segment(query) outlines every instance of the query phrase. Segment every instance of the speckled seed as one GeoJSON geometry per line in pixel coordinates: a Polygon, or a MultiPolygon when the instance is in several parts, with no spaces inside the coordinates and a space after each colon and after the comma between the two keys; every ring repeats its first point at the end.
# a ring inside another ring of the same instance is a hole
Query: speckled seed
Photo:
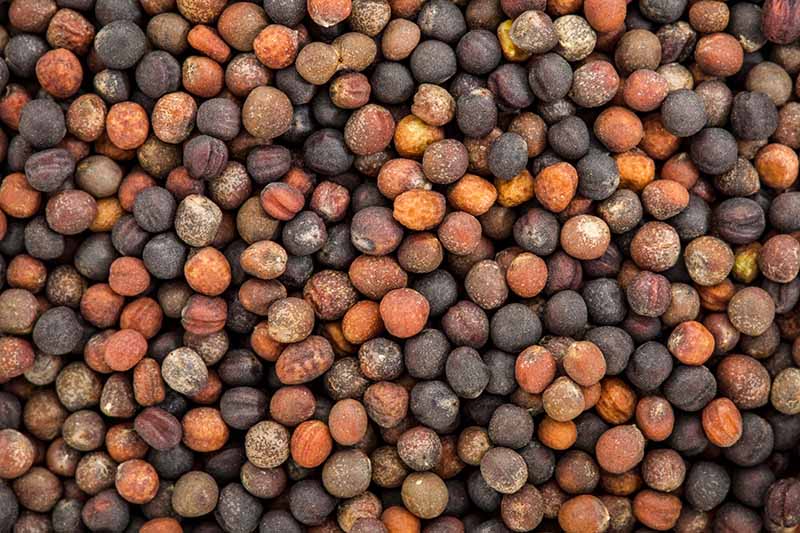
{"type": "Polygon", "coordinates": [[[218,206],[206,197],[193,194],[184,198],[178,206],[175,218],[175,226],[177,235],[188,245],[196,247],[206,246],[212,243],[222,220],[222,213],[218,206]]]}
{"type": "Polygon", "coordinates": [[[271,421],[262,421],[250,428],[245,437],[245,452],[249,461],[259,468],[274,468],[279,466],[287,460],[290,452],[289,445],[290,436],[288,431],[281,425],[271,421]]]}
{"type": "Polygon", "coordinates": [[[172,351],[165,357],[162,363],[162,376],[167,384],[176,391],[189,396],[196,394],[205,386],[208,379],[208,371],[202,358],[192,349],[184,347],[172,351]]]}

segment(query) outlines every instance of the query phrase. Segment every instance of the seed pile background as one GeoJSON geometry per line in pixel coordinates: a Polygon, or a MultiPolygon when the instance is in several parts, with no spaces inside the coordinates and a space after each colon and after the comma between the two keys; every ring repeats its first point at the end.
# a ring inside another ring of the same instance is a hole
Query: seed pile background
{"type": "Polygon", "coordinates": [[[800,135],[800,0],[257,0],[0,0],[0,526],[0,532],[405,533],[610,532],[748,533],[800,531],[800,195],[797,188],[800,135]]]}

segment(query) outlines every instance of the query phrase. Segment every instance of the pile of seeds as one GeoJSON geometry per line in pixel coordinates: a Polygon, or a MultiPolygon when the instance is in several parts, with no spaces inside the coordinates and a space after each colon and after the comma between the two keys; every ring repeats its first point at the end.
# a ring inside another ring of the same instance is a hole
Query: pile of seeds
{"type": "Polygon", "coordinates": [[[468,533],[796,532],[800,527],[800,196],[797,183],[800,136],[800,0],[0,0],[0,497],[0,532],[281,533],[468,533]]]}

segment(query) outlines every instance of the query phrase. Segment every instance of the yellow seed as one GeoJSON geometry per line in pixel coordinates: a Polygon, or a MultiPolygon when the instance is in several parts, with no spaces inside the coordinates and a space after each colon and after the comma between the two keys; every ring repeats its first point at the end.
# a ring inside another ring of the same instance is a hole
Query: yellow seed
{"type": "Polygon", "coordinates": [[[532,54],[521,49],[514,45],[510,37],[510,31],[513,21],[509,19],[500,24],[497,30],[497,34],[501,47],[503,55],[506,60],[513,62],[523,62],[530,58],[532,54]]]}
{"type": "Polygon", "coordinates": [[[512,207],[517,206],[533,198],[534,194],[534,178],[527,170],[523,170],[521,173],[508,180],[495,179],[495,186],[498,192],[498,197],[497,202],[504,207],[512,207]]]}
{"type": "Polygon", "coordinates": [[[735,280],[742,283],[750,283],[759,275],[758,258],[761,247],[760,243],[755,242],[738,248],[735,254],[734,264],[732,270],[732,275],[735,280]]]}

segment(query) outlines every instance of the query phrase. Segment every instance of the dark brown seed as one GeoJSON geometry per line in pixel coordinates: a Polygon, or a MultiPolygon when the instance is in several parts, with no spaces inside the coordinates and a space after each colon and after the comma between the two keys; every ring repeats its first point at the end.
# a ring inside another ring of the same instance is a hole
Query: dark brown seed
{"type": "Polygon", "coordinates": [[[155,449],[160,450],[167,450],[172,448],[180,442],[182,437],[182,429],[180,423],[173,415],[162,409],[157,407],[148,407],[137,416],[134,421],[134,428],[141,438],[149,445],[155,449]]]}

